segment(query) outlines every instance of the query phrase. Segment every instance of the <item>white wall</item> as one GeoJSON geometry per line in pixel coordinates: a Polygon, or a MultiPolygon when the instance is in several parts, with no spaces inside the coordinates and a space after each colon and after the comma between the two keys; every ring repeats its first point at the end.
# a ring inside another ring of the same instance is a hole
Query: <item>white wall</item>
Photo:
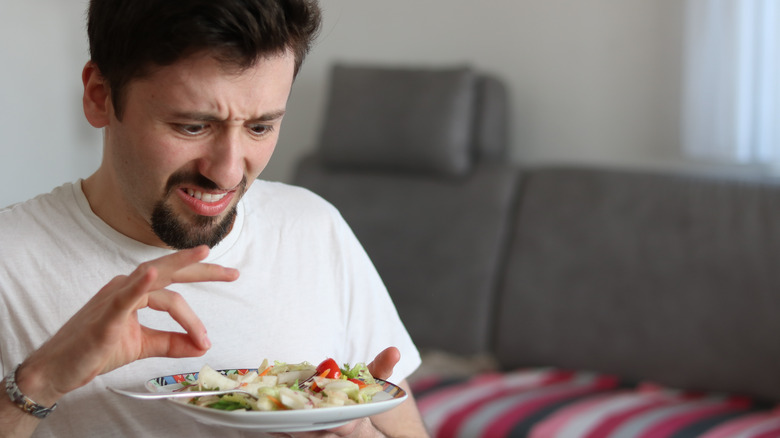
{"type": "Polygon", "coordinates": [[[83,19],[86,0],[0,0],[0,98],[0,206],[23,200],[39,193],[46,192],[63,182],[89,175],[98,165],[101,153],[100,133],[89,126],[85,120],[81,108],[81,69],[88,58],[83,19]]]}
{"type": "Polygon", "coordinates": [[[692,165],[681,158],[679,143],[680,93],[684,0],[398,0],[391,2],[356,0],[324,0],[325,22],[322,35],[298,79],[273,167],[265,172],[269,178],[288,179],[292,160],[315,145],[321,119],[328,68],[333,61],[436,65],[470,64],[507,80],[512,98],[512,161],[534,164],[572,162],[648,167],[675,167],[692,165]]]}
{"type": "MultiPolygon", "coordinates": [[[[328,67],[335,61],[441,66],[467,63],[507,80],[512,97],[512,161],[535,164],[573,162],[627,166],[693,166],[680,156],[679,133],[683,2],[679,0],[398,0],[391,2],[363,0],[322,0],[325,20],[322,33],[295,85],[277,151],[263,177],[286,181],[291,177],[295,160],[315,146],[325,101],[328,67]]],[[[87,58],[83,16],[86,0],[0,0],[0,170],[0,206],[21,200],[66,181],[92,173],[100,159],[99,134],[84,122],[80,102],[80,69],[87,58]]]]}

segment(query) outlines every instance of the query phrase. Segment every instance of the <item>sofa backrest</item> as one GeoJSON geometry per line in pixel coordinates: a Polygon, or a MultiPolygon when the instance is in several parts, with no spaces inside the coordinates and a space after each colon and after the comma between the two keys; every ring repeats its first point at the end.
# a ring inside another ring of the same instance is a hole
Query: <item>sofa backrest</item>
{"type": "Polygon", "coordinates": [[[499,296],[495,337],[496,356],[505,368],[548,365],[615,373],[628,379],[645,380],[682,388],[733,391],[780,401],[780,187],[776,182],[661,174],[648,172],[563,168],[541,168],[524,170],[505,280],[499,296]]]}
{"type": "Polygon", "coordinates": [[[506,94],[501,82],[466,68],[444,69],[413,69],[341,65],[334,68],[320,144],[313,154],[300,161],[293,183],[313,190],[338,208],[371,257],[413,339],[421,349],[438,349],[460,354],[486,353],[500,265],[507,240],[509,219],[514,203],[517,170],[502,163],[506,146],[506,94]]]}

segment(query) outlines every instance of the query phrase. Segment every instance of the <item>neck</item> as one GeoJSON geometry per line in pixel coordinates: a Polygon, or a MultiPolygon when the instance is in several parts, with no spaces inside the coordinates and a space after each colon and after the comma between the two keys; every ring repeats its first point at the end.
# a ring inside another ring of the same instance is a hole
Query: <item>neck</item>
{"type": "Polygon", "coordinates": [[[137,213],[131,212],[126,208],[127,202],[119,202],[123,196],[119,190],[114,189],[110,179],[102,166],[93,174],[82,182],[82,189],[93,213],[111,227],[123,235],[147,245],[166,248],[168,247],[154,234],[148,221],[143,218],[137,213]]]}

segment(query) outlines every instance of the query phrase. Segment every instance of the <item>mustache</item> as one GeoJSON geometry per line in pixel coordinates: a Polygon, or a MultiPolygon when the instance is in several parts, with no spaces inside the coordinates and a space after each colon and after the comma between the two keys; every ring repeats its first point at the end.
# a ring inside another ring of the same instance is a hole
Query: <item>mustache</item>
{"type": "MultiPolygon", "coordinates": [[[[170,176],[166,184],[165,190],[166,194],[170,194],[173,189],[178,185],[185,184],[189,184],[201,187],[207,190],[222,190],[223,188],[213,181],[199,173],[195,173],[182,171],[174,173],[170,176]]],[[[238,186],[239,191],[242,191],[246,188],[247,182],[246,176],[244,176],[238,186]]]]}

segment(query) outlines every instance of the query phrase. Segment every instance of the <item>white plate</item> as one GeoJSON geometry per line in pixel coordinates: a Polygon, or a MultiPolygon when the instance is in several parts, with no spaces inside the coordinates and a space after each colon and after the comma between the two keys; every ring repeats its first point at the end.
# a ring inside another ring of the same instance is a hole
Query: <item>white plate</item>
{"type": "MultiPolygon", "coordinates": [[[[398,386],[383,380],[377,379],[384,387],[383,392],[377,393],[369,403],[339,407],[332,407],[298,410],[276,411],[226,411],[187,404],[188,398],[167,400],[173,407],[201,422],[207,424],[269,432],[294,432],[327,429],[340,426],[352,420],[378,414],[394,408],[407,398],[406,392],[398,386]]],[[[197,380],[198,372],[192,372],[155,378],[146,382],[146,389],[152,392],[173,392],[197,380]]],[[[224,374],[243,373],[256,370],[246,369],[219,370],[224,374]]]]}

